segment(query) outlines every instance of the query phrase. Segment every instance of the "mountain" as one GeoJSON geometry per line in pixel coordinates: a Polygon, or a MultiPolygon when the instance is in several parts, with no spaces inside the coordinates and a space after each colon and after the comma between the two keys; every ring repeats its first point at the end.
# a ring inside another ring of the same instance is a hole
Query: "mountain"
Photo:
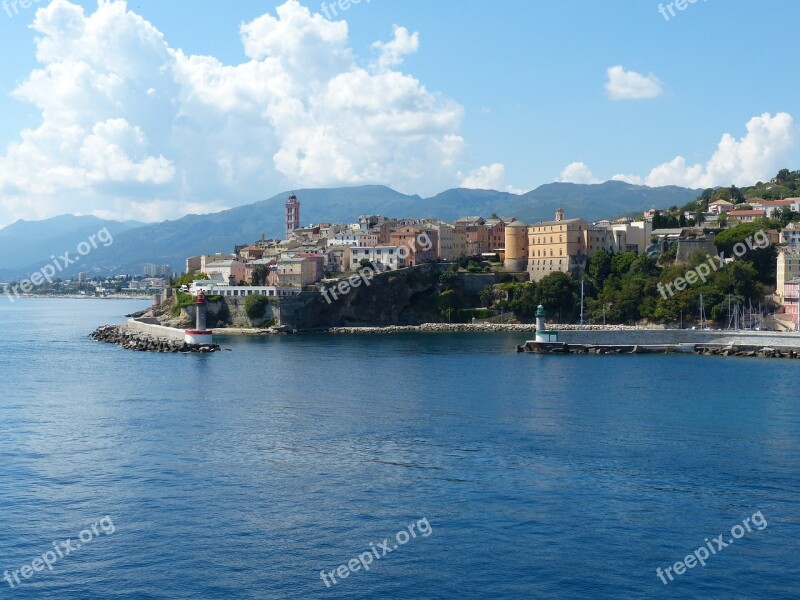
{"type": "MultiPolygon", "coordinates": [[[[186,257],[205,253],[232,252],[234,245],[253,242],[262,237],[282,237],[284,228],[284,203],[290,192],[286,191],[266,200],[208,215],[189,215],[177,220],[145,225],[109,222],[91,217],[59,217],[36,223],[18,222],[0,231],[0,249],[6,249],[4,256],[15,258],[0,270],[0,279],[28,275],[42,267],[51,255],[74,249],[78,244],[107,223],[115,241],[107,248],[101,246],[82,259],[80,270],[106,273],[140,273],[144,263],[171,264],[176,271],[183,271],[186,257]],[[13,244],[22,244],[22,237],[25,241],[25,252],[20,252],[13,244]],[[71,226],[59,230],[58,223],[71,226]],[[84,224],[82,228],[75,226],[76,220],[84,224]]],[[[295,190],[301,204],[301,223],[351,222],[363,214],[381,214],[392,217],[435,217],[450,220],[469,215],[512,215],[528,222],[552,219],[557,208],[564,208],[568,218],[580,217],[591,221],[655,207],[681,206],[698,197],[702,191],[672,186],[653,188],[612,181],[594,185],[559,183],[548,184],[522,195],[490,190],[451,189],[430,198],[404,194],[383,186],[295,190]]],[[[68,275],[78,270],[74,267],[64,273],[68,275]]]]}
{"type": "Polygon", "coordinates": [[[68,251],[75,255],[77,245],[106,228],[113,238],[125,231],[145,225],[135,221],[121,222],[103,219],[93,216],[83,216],[64,215],[40,221],[28,221],[20,220],[0,230],[0,253],[3,257],[1,274],[23,272],[32,265],[36,265],[34,271],[51,262],[51,255],[60,255],[68,251]]]}
{"type": "Polygon", "coordinates": [[[532,220],[551,219],[557,208],[564,208],[568,218],[579,217],[591,221],[615,217],[626,213],[643,211],[653,208],[667,208],[674,205],[682,206],[695,199],[702,193],[703,189],[689,189],[676,186],[652,187],[630,184],[620,181],[609,181],[604,183],[591,185],[564,183],[554,183],[543,185],[536,189],[521,196],[523,203],[515,211],[523,215],[525,206],[535,207],[527,218],[532,220]]]}

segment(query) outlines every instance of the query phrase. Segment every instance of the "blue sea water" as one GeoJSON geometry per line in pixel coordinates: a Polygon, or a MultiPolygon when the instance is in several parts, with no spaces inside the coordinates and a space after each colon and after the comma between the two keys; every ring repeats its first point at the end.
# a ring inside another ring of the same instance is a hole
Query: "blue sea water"
{"type": "Polygon", "coordinates": [[[0,303],[2,399],[0,403],[0,570],[13,572],[83,531],[91,540],[14,587],[0,580],[0,598],[118,599],[425,598],[800,598],[800,399],[800,361],[684,356],[534,356],[513,352],[524,336],[508,334],[357,336],[297,336],[251,339],[219,338],[226,351],[212,355],[171,355],[129,352],[88,339],[91,330],[143,306],[129,301],[34,299],[0,303]],[[727,544],[733,527],[759,511],[767,522],[664,586],[655,570],[671,566],[722,533],[727,544]],[[319,576],[378,546],[386,538],[393,551],[328,588],[319,576]],[[395,535],[413,523],[418,533],[401,546],[395,535]]]}

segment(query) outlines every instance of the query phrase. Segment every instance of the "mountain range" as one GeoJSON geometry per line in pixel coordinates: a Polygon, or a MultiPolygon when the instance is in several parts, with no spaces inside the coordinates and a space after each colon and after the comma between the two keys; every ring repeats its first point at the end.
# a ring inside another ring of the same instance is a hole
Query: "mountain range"
{"type": "MultiPolygon", "coordinates": [[[[0,281],[28,276],[67,251],[75,256],[77,246],[104,227],[113,235],[113,243],[107,247],[100,246],[81,258],[81,262],[63,271],[66,276],[82,271],[97,274],[141,273],[144,263],[170,264],[176,272],[183,272],[185,257],[218,252],[231,252],[236,244],[252,243],[262,237],[281,238],[284,230],[284,203],[290,192],[286,191],[265,200],[215,213],[202,215],[188,215],[177,220],[146,224],[135,222],[108,221],[91,216],[64,215],[41,221],[18,221],[0,230],[0,252],[5,259],[0,267],[0,281]]],[[[703,191],[673,186],[651,188],[618,181],[611,181],[599,184],[550,183],[522,195],[490,190],[452,189],[429,198],[403,194],[387,187],[377,185],[343,188],[295,190],[301,204],[302,224],[326,222],[352,222],[361,214],[380,214],[390,217],[437,218],[451,220],[470,215],[509,215],[528,222],[551,220],[557,208],[564,208],[568,217],[579,217],[591,221],[642,211],[655,207],[681,206],[696,198],[703,191]]]]}

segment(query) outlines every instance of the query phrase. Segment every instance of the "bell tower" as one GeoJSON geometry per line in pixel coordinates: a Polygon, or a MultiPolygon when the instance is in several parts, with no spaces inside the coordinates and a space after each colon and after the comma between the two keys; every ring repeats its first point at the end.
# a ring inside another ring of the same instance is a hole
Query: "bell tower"
{"type": "Polygon", "coordinates": [[[300,227],[300,204],[296,196],[293,192],[289,197],[285,204],[286,212],[286,235],[285,239],[290,239],[292,232],[296,229],[300,227]]]}

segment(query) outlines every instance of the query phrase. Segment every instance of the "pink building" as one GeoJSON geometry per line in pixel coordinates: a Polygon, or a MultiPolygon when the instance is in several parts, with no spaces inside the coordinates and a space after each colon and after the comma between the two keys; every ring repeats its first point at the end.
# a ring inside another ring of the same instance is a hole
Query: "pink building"
{"type": "Polygon", "coordinates": [[[235,285],[242,281],[247,281],[247,270],[244,263],[234,260],[224,260],[206,264],[204,272],[213,280],[220,280],[235,285]]]}

